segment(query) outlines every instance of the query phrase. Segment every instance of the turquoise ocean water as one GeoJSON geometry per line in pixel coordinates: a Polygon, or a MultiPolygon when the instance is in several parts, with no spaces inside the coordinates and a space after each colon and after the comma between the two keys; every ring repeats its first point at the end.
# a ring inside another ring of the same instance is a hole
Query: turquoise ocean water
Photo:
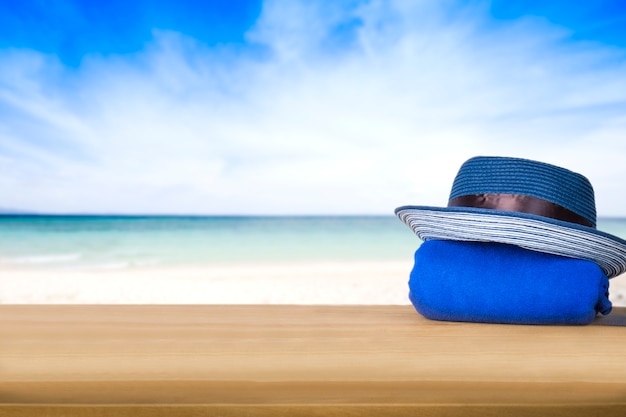
{"type": "Polygon", "coordinates": [[[0,267],[40,268],[127,268],[173,266],[196,266],[217,264],[266,263],[333,261],[370,261],[409,260],[421,241],[394,216],[281,217],[200,217],[178,216],[29,216],[0,215],[0,267]]]}
{"type": "MultiPolygon", "coordinates": [[[[28,216],[0,215],[0,267],[35,268],[127,268],[173,266],[196,266],[217,264],[268,263],[334,261],[386,261],[395,260],[411,262],[413,253],[421,242],[410,229],[393,216],[281,217],[194,217],[172,216],[28,216]]],[[[626,239],[626,219],[606,219],[599,219],[598,229],[626,239]]]]}

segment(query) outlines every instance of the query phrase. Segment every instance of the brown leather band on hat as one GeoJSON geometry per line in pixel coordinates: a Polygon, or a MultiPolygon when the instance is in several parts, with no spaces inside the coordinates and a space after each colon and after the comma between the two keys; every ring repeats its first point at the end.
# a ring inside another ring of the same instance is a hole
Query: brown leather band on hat
{"type": "Polygon", "coordinates": [[[448,207],[468,207],[494,209],[496,210],[520,212],[542,216],[550,218],[574,223],[586,226],[593,227],[592,223],[583,217],[566,208],[543,199],[531,196],[516,194],[484,193],[459,196],[452,199],[448,202],[448,207]]]}

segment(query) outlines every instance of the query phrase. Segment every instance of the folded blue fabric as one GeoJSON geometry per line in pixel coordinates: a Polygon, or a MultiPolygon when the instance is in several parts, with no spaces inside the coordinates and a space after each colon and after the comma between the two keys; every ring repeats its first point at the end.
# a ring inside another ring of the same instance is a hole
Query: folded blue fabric
{"type": "Polygon", "coordinates": [[[516,246],[497,243],[469,242],[430,240],[423,243],[415,253],[415,263],[409,279],[409,297],[418,312],[428,318],[436,320],[526,324],[589,324],[599,313],[607,315],[611,310],[611,303],[608,298],[608,279],[599,266],[592,262],[527,250],[516,246]]]}

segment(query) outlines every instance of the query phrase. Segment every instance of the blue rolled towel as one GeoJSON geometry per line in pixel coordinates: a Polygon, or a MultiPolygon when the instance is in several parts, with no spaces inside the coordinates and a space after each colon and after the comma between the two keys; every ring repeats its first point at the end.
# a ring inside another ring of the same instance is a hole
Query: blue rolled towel
{"type": "Polygon", "coordinates": [[[418,312],[429,319],[439,320],[498,323],[579,325],[591,323],[598,313],[609,314],[611,310],[611,303],[608,298],[608,279],[599,266],[593,262],[527,250],[513,245],[497,243],[427,240],[415,252],[415,263],[409,279],[409,297],[418,312]]]}

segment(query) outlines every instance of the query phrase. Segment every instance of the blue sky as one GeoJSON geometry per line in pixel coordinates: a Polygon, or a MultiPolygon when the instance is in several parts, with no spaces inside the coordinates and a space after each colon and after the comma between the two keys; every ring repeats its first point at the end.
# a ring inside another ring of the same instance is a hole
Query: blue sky
{"type": "Polygon", "coordinates": [[[445,205],[453,177],[462,162],[475,155],[520,156],[557,164],[582,173],[593,181],[600,215],[626,215],[623,187],[626,169],[626,8],[621,1],[572,2],[556,1],[281,1],[24,1],[0,1],[0,208],[59,213],[286,214],[390,214],[396,206],[407,204],[445,205]]]}

